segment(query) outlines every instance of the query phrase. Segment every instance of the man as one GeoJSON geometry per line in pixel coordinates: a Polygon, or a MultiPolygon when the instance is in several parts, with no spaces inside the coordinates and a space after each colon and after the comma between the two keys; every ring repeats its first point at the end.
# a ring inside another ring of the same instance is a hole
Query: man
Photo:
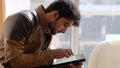
{"type": "MultiPolygon", "coordinates": [[[[45,9],[42,5],[37,8],[34,10],[28,10],[22,11],[13,15],[9,16],[5,22],[4,31],[4,44],[1,44],[0,47],[0,53],[1,53],[0,57],[0,61],[5,67],[20,68],[28,68],[41,67],[46,65],[48,66],[53,63],[53,59],[57,58],[68,57],[72,55],[73,55],[71,49],[58,49],[50,50],[49,47],[50,41],[51,43],[52,35],[59,33],[65,33],[68,27],[73,26],[71,25],[77,26],[79,25],[80,15],[78,9],[73,5],[72,1],[68,0],[54,0],[56,1],[51,4],[45,9]]],[[[81,68],[81,63],[79,65],[75,65],[71,64],[67,67],[74,68],[78,67],[81,68]]]]}

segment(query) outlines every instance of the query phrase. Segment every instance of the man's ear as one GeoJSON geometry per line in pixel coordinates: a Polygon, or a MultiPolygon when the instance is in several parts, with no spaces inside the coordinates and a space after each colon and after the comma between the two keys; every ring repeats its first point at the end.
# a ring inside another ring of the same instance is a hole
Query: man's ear
{"type": "Polygon", "coordinates": [[[52,13],[52,18],[56,20],[59,16],[59,12],[56,10],[55,9],[52,13]]]}

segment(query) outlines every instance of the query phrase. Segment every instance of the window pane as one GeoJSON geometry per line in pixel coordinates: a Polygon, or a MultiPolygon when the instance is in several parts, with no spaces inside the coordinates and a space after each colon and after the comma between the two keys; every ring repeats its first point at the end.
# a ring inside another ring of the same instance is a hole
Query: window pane
{"type": "Polygon", "coordinates": [[[85,63],[83,68],[88,68],[88,64],[90,55],[92,51],[95,46],[102,42],[108,41],[117,40],[119,39],[120,41],[120,29],[119,31],[120,22],[119,24],[120,19],[120,15],[119,17],[120,11],[119,13],[120,6],[119,8],[120,4],[120,1],[118,0],[79,0],[80,6],[79,4],[79,9],[80,7],[82,17],[81,18],[81,26],[79,28],[79,43],[78,48],[79,46],[78,52],[81,53],[81,52],[85,54],[86,59],[86,63],[85,63]]]}
{"type": "Polygon", "coordinates": [[[70,43],[71,33],[71,29],[69,27],[68,30],[64,33],[66,34],[59,34],[59,38],[61,42],[61,46],[64,48],[70,48],[70,43]]]}
{"type": "Polygon", "coordinates": [[[104,35],[102,33],[102,26],[101,28],[103,21],[102,23],[102,19],[105,19],[103,17],[105,16],[92,16],[86,17],[88,16],[82,16],[81,24],[82,22],[80,30],[81,28],[82,30],[82,32],[80,37],[79,40],[84,41],[99,41],[104,40],[104,36],[103,38],[104,35]]]}
{"type": "Polygon", "coordinates": [[[42,6],[47,7],[50,3],[54,1],[55,0],[30,0],[30,7],[31,9],[35,8],[40,5],[44,5],[42,6]]]}
{"type": "Polygon", "coordinates": [[[120,1],[118,0],[80,0],[80,4],[83,5],[120,5],[120,1]]]}
{"type": "Polygon", "coordinates": [[[120,29],[119,31],[120,25],[120,16],[116,16],[118,15],[114,16],[107,16],[105,17],[106,21],[106,30],[107,34],[120,34],[120,29]]]}

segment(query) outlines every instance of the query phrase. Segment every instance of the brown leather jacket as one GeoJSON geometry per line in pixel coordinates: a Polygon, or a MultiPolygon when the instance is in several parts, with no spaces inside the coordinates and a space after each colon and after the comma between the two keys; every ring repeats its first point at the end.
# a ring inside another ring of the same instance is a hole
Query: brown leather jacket
{"type": "Polygon", "coordinates": [[[6,61],[10,61],[10,66],[11,64],[12,68],[33,68],[37,66],[42,66],[52,64],[53,60],[54,59],[52,50],[48,49],[48,47],[50,43],[52,36],[51,34],[47,34],[46,37],[47,37],[44,42],[43,39],[44,41],[44,32],[45,28],[44,30],[45,25],[46,21],[45,23],[44,12],[42,8],[40,10],[40,17],[39,24],[36,25],[38,26],[33,26],[33,22],[32,24],[31,22],[27,17],[27,16],[22,13],[17,13],[8,17],[5,23],[5,26],[3,34],[4,34],[4,38],[1,38],[0,51],[0,63],[5,63],[5,59],[6,61]]]}

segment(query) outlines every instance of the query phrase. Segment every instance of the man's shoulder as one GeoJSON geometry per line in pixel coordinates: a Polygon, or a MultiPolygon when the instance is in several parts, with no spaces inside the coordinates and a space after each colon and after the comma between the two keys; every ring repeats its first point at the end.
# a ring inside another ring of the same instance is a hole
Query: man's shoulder
{"type": "Polygon", "coordinates": [[[8,38],[10,38],[16,40],[21,39],[29,35],[29,31],[30,33],[33,29],[35,24],[33,23],[35,23],[35,19],[34,15],[29,11],[31,10],[25,10],[21,11],[9,16],[6,20],[5,23],[4,28],[8,30],[5,30],[8,38]]]}
{"type": "Polygon", "coordinates": [[[37,12],[33,9],[31,10],[24,10],[19,13],[23,15],[34,25],[32,26],[36,26],[38,23],[39,22],[37,12]]]}

